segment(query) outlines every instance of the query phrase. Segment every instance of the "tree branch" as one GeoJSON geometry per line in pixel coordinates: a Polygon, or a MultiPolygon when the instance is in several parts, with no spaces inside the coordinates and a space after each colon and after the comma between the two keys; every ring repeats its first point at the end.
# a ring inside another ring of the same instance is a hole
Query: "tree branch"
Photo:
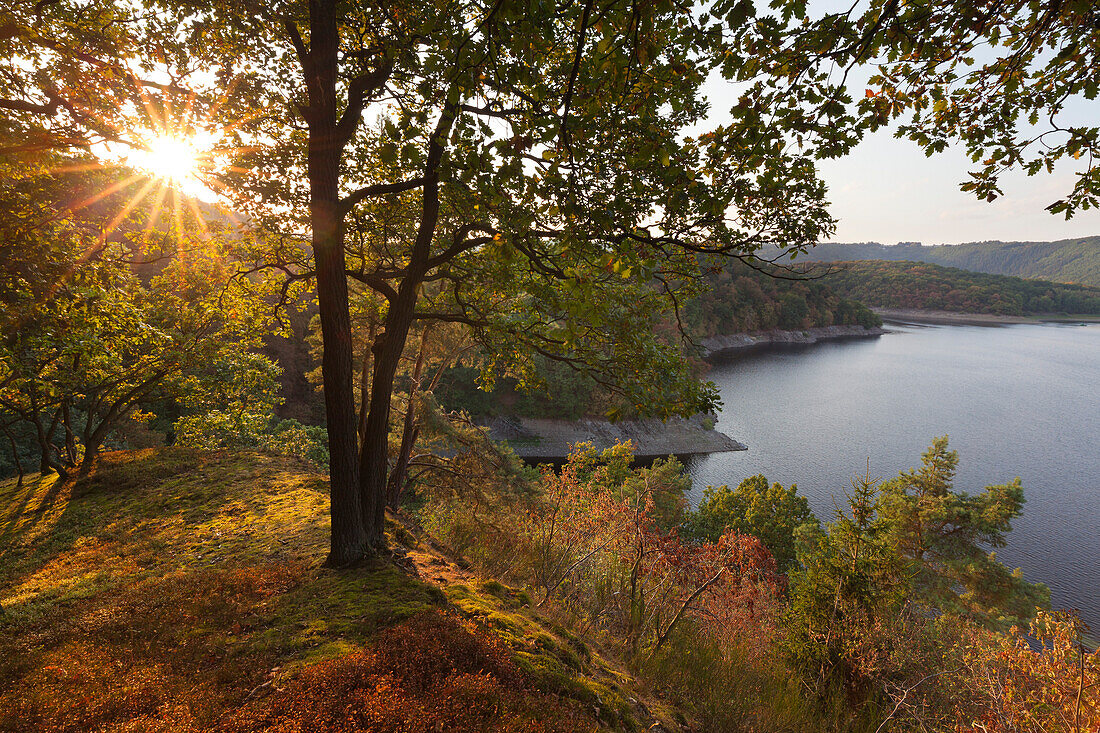
{"type": "Polygon", "coordinates": [[[370,72],[358,75],[351,80],[349,87],[347,105],[336,126],[336,144],[342,149],[352,138],[359,123],[368,98],[381,89],[393,72],[394,63],[392,59],[384,59],[379,67],[370,72]]]}
{"type": "Polygon", "coordinates": [[[418,188],[424,185],[425,180],[422,176],[405,181],[375,184],[358,189],[341,199],[339,203],[341,212],[347,214],[355,205],[368,198],[389,194],[400,193],[418,188]]]}

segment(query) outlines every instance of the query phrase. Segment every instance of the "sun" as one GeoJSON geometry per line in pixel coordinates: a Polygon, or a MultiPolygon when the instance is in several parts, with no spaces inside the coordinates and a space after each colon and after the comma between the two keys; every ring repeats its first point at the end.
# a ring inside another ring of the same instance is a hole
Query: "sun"
{"type": "Polygon", "coordinates": [[[197,195],[210,192],[203,179],[204,168],[210,164],[211,150],[215,142],[213,136],[205,134],[186,136],[167,133],[155,133],[143,139],[140,146],[133,146],[126,155],[126,163],[188,194],[197,195]]]}
{"type": "Polygon", "coordinates": [[[176,182],[182,182],[198,176],[200,165],[200,153],[193,140],[166,136],[160,136],[150,141],[144,166],[152,173],[176,182]]]}

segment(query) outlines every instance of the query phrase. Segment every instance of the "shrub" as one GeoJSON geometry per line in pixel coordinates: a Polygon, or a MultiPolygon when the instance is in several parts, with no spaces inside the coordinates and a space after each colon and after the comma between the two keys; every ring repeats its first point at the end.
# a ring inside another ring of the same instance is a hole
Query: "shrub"
{"type": "Polygon", "coordinates": [[[328,467],[327,431],[322,427],[304,425],[295,420],[274,420],[270,414],[246,411],[212,410],[203,414],[182,417],[174,424],[178,445],[206,450],[233,449],[252,449],[263,450],[282,455],[301,457],[322,468],[328,467]]]}
{"type": "Polygon", "coordinates": [[[756,475],[744,480],[733,491],[727,486],[707,487],[703,499],[684,524],[684,534],[695,539],[715,542],[726,530],[759,538],[774,556],[781,571],[788,571],[794,567],[799,548],[805,548],[820,531],[818,520],[813,515],[805,498],[798,495],[795,484],[786,489],[778,483],[769,484],[764,475],[756,475]]]}

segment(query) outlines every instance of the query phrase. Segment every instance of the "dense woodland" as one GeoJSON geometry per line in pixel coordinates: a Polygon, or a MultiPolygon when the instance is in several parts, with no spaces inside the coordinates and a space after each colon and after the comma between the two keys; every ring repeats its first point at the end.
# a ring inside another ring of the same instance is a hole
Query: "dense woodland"
{"type": "Polygon", "coordinates": [[[805,256],[812,261],[880,260],[925,262],[978,272],[1100,287],[1100,236],[1049,242],[981,242],[956,245],[923,246],[918,243],[901,243],[891,246],[874,243],[845,244],[839,243],[822,243],[805,256]]]}
{"type": "Polygon", "coordinates": [[[918,309],[1020,316],[1057,314],[1100,315],[1100,288],[1064,284],[1046,281],[980,273],[932,264],[912,262],[879,262],[866,261],[836,263],[822,280],[837,291],[871,306],[893,309],[918,309]]]}
{"type": "Polygon", "coordinates": [[[883,482],[858,475],[832,517],[814,517],[798,491],[753,475],[707,489],[698,507],[687,506],[690,479],[674,459],[636,467],[629,444],[602,451],[580,444],[564,466],[531,468],[489,438],[447,394],[476,399],[469,376],[519,409],[542,410],[570,390],[569,412],[672,417],[714,408],[719,394],[700,374],[691,344],[704,334],[875,321],[868,311],[818,279],[779,283],[744,268],[802,256],[837,229],[817,167],[887,125],[931,155],[955,145],[975,162],[963,189],[991,201],[1007,169],[1036,174],[1062,161],[1082,161],[1052,212],[1068,216],[1100,204],[1100,131],[1061,120],[1066,102],[1100,94],[1095,3],[871,1],[817,17],[800,0],[691,2],[254,2],[199,0],[17,0],[0,8],[0,425],[16,475],[0,484],[0,729],[18,731],[559,731],[563,730],[1085,732],[1100,726],[1100,659],[1075,615],[1050,609],[1048,589],[999,563],[994,553],[1025,506],[1021,482],[955,487],[958,457],[941,437],[905,472],[883,482]],[[320,386],[324,409],[281,412],[285,386],[320,386]],[[719,124],[705,92],[715,82],[733,93],[719,124]],[[199,185],[220,204],[203,208],[179,191],[199,185]],[[874,65],[867,88],[849,89],[848,71],[874,65]],[[1037,139],[1018,132],[1016,119],[1051,126],[1037,139]],[[291,352],[297,373],[287,376],[270,354],[291,352]],[[997,58],[975,67],[972,48],[997,58]]]}
{"type": "Polygon", "coordinates": [[[833,325],[860,325],[866,327],[881,325],[880,319],[859,301],[857,296],[848,294],[834,283],[819,278],[812,272],[759,269],[736,263],[707,277],[707,291],[685,303],[683,317],[690,334],[696,338],[779,329],[794,330],[833,325]]]}

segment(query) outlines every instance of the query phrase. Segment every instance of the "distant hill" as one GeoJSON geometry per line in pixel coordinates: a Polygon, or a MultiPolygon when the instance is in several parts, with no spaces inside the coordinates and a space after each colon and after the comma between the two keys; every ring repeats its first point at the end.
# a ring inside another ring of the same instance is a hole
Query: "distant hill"
{"type": "Polygon", "coordinates": [[[1100,288],[974,272],[923,262],[854,261],[836,263],[832,272],[820,280],[842,296],[856,299],[869,306],[896,309],[941,310],[956,312],[1020,316],[1050,314],[1100,315],[1100,288]]]}
{"type": "Polygon", "coordinates": [[[978,272],[1048,280],[1065,283],[1075,283],[1100,287],[1100,236],[1078,239],[1069,239],[1051,242],[1010,242],[992,241],[953,245],[935,245],[923,246],[918,243],[901,243],[891,246],[874,243],[847,244],[835,243],[820,243],[806,255],[799,257],[799,261],[832,261],[877,260],[926,262],[978,272]]]}

